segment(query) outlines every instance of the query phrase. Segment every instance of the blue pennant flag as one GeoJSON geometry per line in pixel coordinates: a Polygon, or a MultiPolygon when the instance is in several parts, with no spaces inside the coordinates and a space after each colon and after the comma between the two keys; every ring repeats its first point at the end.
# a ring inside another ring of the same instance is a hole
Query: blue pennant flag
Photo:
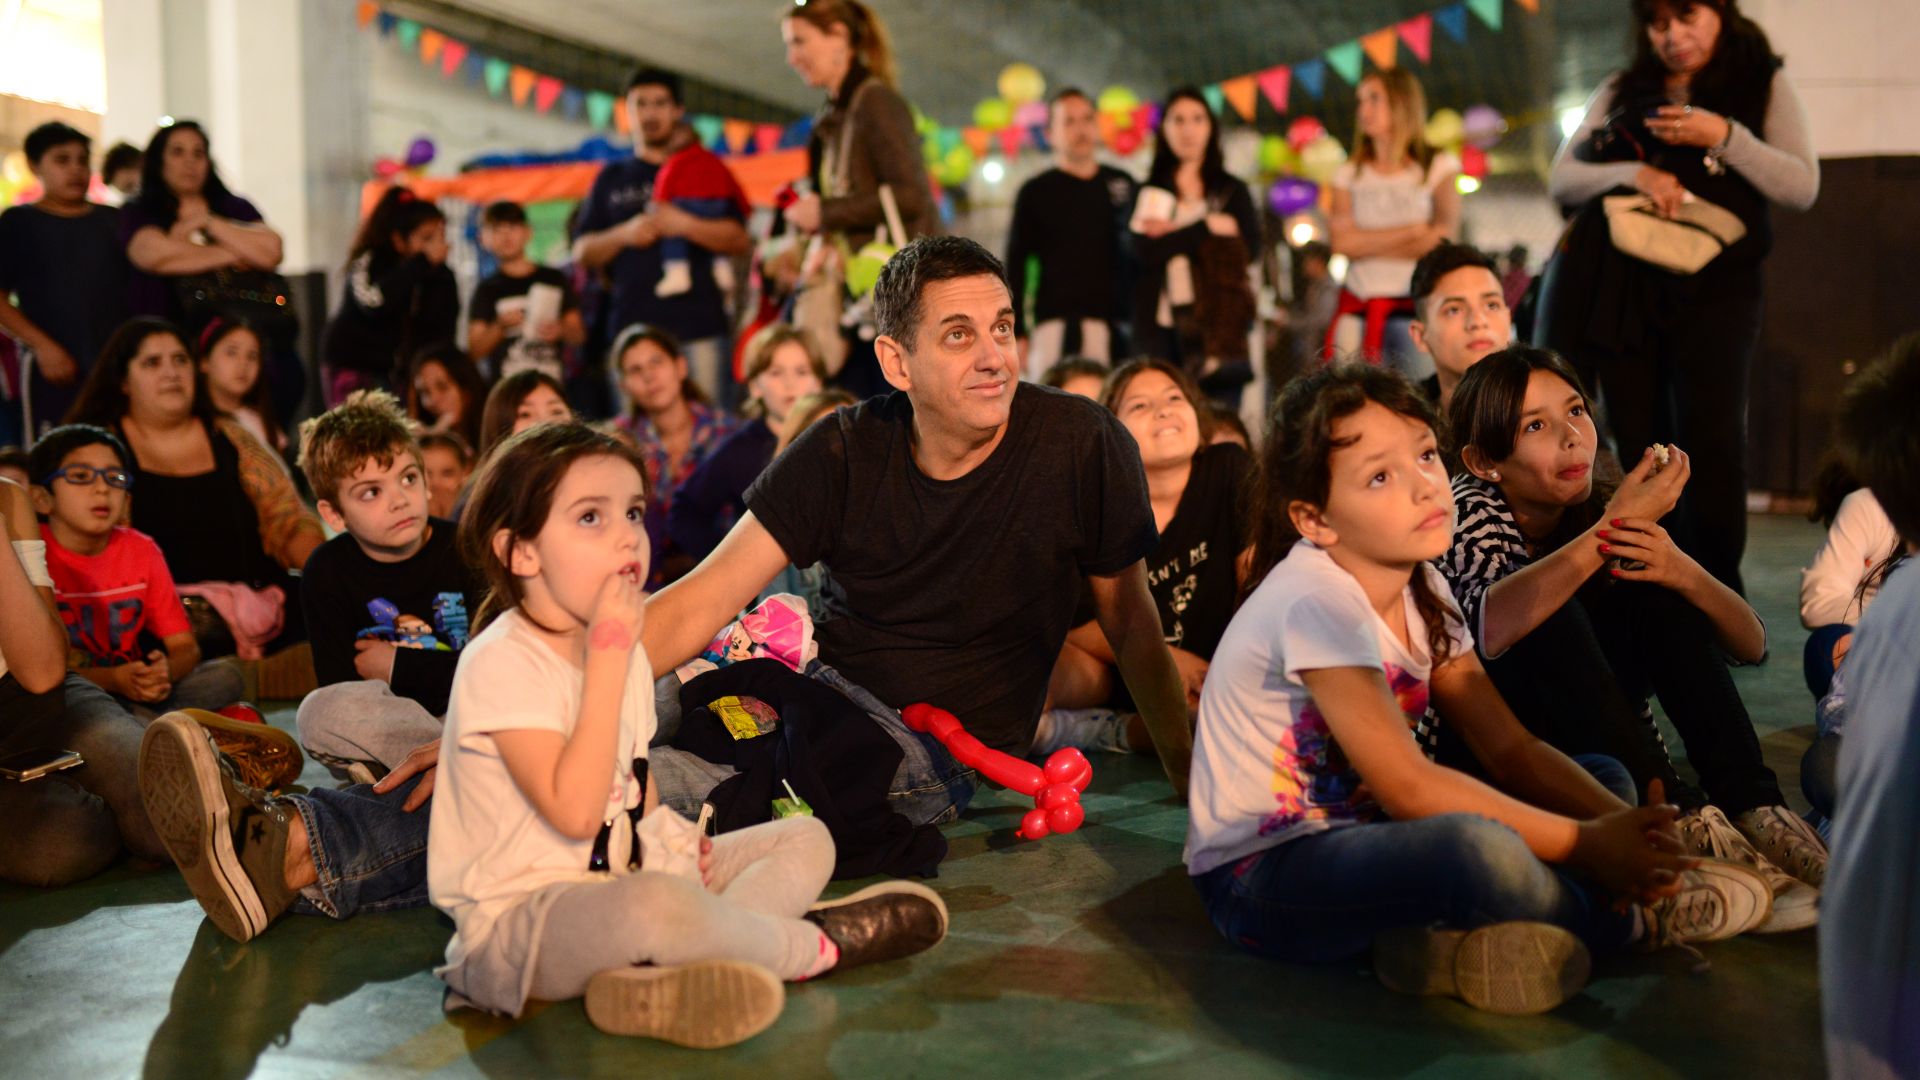
{"type": "Polygon", "coordinates": [[[1440,8],[1433,13],[1433,21],[1456,42],[1464,42],[1467,34],[1467,9],[1464,2],[1456,2],[1440,8]]]}
{"type": "Polygon", "coordinates": [[[1326,67],[1323,59],[1317,57],[1293,65],[1291,70],[1294,82],[1305,89],[1315,99],[1321,98],[1323,94],[1325,73],[1326,67]]]}

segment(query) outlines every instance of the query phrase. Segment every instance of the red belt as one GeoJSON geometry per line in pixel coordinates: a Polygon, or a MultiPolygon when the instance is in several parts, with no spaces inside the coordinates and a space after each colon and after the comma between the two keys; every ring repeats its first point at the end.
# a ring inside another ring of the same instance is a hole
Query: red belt
{"type": "Polygon", "coordinates": [[[1414,315],[1414,304],[1412,298],[1400,297],[1359,298],[1343,288],[1340,293],[1336,312],[1329,324],[1322,357],[1329,360],[1334,357],[1336,336],[1340,319],[1347,315],[1361,315],[1365,321],[1360,355],[1369,363],[1379,364],[1386,326],[1389,319],[1396,315],[1414,315]]]}

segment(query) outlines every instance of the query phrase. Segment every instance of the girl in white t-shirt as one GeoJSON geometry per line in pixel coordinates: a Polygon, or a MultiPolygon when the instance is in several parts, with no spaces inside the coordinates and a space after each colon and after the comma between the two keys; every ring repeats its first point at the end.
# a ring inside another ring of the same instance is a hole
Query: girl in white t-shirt
{"type": "Polygon", "coordinates": [[[1290,385],[1276,407],[1255,492],[1252,589],[1216,649],[1200,700],[1185,860],[1217,928],[1237,945],[1288,961],[1346,961],[1374,944],[1375,970],[1395,990],[1454,994],[1479,1007],[1515,1013],[1548,1010],[1579,989],[1588,973],[1588,948],[1614,948],[1640,936],[1659,944],[1730,937],[1767,916],[1771,896],[1763,878],[1744,867],[1682,858],[1671,805],[1632,808],[1597,777],[1632,792],[1626,772],[1608,758],[1583,767],[1525,732],[1490,685],[1444,581],[1428,562],[1448,550],[1454,509],[1431,410],[1415,389],[1390,371],[1350,364],[1326,367],[1290,385]],[[1432,703],[1477,755],[1491,783],[1431,762],[1414,734],[1432,703]]]}
{"type": "Polygon", "coordinates": [[[1413,347],[1407,326],[1413,315],[1411,280],[1416,260],[1457,231],[1461,201],[1454,182],[1462,167],[1455,154],[1428,146],[1424,135],[1425,99],[1418,80],[1403,67],[1368,74],[1357,87],[1356,149],[1331,180],[1330,240],[1333,251],[1349,259],[1337,316],[1329,327],[1327,346],[1335,356],[1361,355],[1373,363],[1385,362],[1417,382],[1433,374],[1431,359],[1413,347]]]}
{"type": "Polygon", "coordinates": [[[707,840],[662,808],[647,778],[647,748],[655,726],[651,662],[640,642],[647,563],[645,465],[635,450],[582,424],[538,424],[500,444],[478,482],[461,529],[463,555],[486,575],[489,592],[457,671],[441,748],[428,855],[428,893],[457,927],[440,973],[457,1001],[516,1016],[530,997],[554,1000],[585,996],[588,1016],[601,1029],[703,1047],[738,1043],[773,1023],[785,998],[781,980],[811,979],[835,967],[895,958],[925,949],[944,935],[947,914],[937,895],[922,886],[889,882],[811,909],[835,864],[834,846],[826,828],[813,817],[786,818],[707,840]],[[679,858],[639,838],[678,835],[679,858]]]}

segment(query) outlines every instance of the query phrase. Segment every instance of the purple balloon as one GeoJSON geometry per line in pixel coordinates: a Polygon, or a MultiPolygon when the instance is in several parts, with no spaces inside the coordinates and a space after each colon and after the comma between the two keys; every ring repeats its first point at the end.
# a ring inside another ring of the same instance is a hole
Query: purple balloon
{"type": "Polygon", "coordinates": [[[1463,136],[1466,143],[1483,150],[1489,149],[1500,141],[1507,129],[1507,123],[1501,112],[1490,105],[1480,104],[1468,108],[1463,115],[1463,136]]]}
{"type": "Polygon", "coordinates": [[[404,161],[408,167],[416,167],[425,165],[431,162],[436,154],[436,147],[431,138],[422,135],[411,142],[404,161]]]}
{"type": "Polygon", "coordinates": [[[1286,177],[1275,181],[1269,190],[1269,207],[1278,215],[1284,217],[1307,209],[1315,205],[1319,192],[1319,186],[1312,181],[1296,177],[1286,177]]]}

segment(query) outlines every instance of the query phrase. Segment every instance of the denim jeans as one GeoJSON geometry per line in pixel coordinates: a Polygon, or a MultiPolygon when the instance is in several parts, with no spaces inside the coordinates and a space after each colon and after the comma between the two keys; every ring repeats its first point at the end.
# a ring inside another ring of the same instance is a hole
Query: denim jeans
{"type": "MultiPolygon", "coordinates": [[[[806,675],[836,689],[865,712],[902,747],[903,757],[888,794],[891,807],[917,825],[951,822],[969,805],[978,781],[973,771],[959,764],[934,737],[908,729],[899,713],[825,664],[815,660],[806,675]]],[[[669,745],[680,721],[678,701],[679,679],[671,674],[656,681],[657,735],[649,753],[650,772],[661,802],[690,817],[696,817],[700,806],[712,788],[735,773],[731,767],[712,763],[669,745]]]]}
{"type": "Polygon", "coordinates": [[[149,820],[138,789],[136,764],[145,724],[127,712],[108,692],[71,672],[60,686],[41,694],[28,693],[11,674],[0,678],[0,756],[31,750],[73,750],[85,759],[82,766],[28,782],[0,781],[0,879],[48,888],[80,880],[104,869],[124,848],[137,857],[162,864],[172,862],[149,820]]]}
{"type": "MultiPolygon", "coordinates": [[[[1228,940],[1250,951],[1289,962],[1326,963],[1363,955],[1377,933],[1397,927],[1439,925],[1462,929],[1515,920],[1546,922],[1570,930],[1596,951],[1616,949],[1630,940],[1633,916],[1613,912],[1609,897],[1575,874],[1540,861],[1512,828],[1477,815],[1457,812],[1419,820],[1346,826],[1302,836],[1193,877],[1212,922],[1228,940]]],[[[1610,759],[1587,757],[1579,762],[1618,795],[1631,794],[1631,778],[1610,759]]]]}
{"type": "Polygon", "coordinates": [[[169,712],[183,709],[199,709],[214,711],[243,700],[245,696],[245,678],[238,661],[231,656],[199,662],[184,678],[174,683],[169,697],[159,702],[146,703],[115,695],[115,699],[133,715],[145,723],[169,712]]]}
{"type": "Polygon", "coordinates": [[[410,813],[401,807],[421,778],[414,776],[389,793],[376,794],[370,785],[356,785],[340,790],[321,788],[285,798],[299,813],[307,831],[311,857],[318,875],[317,883],[303,890],[294,910],[343,920],[359,913],[420,907],[427,905],[427,845],[432,800],[410,813]]]}

